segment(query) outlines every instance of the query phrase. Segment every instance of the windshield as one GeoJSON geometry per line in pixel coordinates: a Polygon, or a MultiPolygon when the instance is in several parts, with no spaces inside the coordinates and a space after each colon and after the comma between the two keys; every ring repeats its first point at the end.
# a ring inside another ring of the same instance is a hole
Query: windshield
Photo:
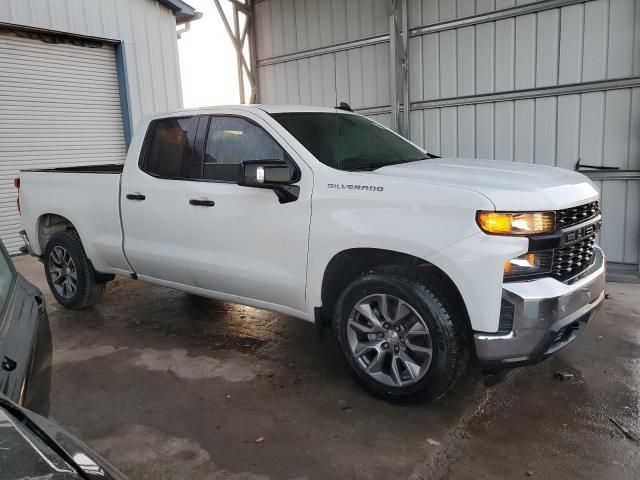
{"type": "Polygon", "coordinates": [[[392,132],[364,117],[350,114],[332,113],[305,112],[301,113],[280,113],[271,115],[313,154],[321,162],[331,167],[342,170],[373,170],[384,166],[421,160],[428,158],[427,154],[392,132]]]}

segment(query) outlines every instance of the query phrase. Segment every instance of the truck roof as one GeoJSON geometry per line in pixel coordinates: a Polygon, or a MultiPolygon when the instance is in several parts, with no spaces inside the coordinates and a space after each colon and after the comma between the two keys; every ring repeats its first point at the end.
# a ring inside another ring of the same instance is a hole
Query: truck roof
{"type": "MultiPolygon", "coordinates": [[[[157,114],[151,115],[151,118],[159,118],[190,114],[201,114],[214,113],[221,110],[243,110],[249,112],[259,110],[269,113],[284,113],[303,112],[326,113],[335,113],[337,109],[333,107],[303,106],[299,105],[273,104],[257,104],[243,105],[239,104],[235,105],[225,105],[205,107],[190,109],[185,109],[157,114]]],[[[344,110],[339,110],[341,112],[350,113],[344,110]]]]}

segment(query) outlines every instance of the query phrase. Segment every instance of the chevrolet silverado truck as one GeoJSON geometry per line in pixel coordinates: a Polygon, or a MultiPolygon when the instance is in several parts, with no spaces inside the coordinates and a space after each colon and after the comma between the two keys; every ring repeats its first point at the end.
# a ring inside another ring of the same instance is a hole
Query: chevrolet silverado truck
{"type": "Polygon", "coordinates": [[[52,293],[61,305],[74,310],[94,305],[116,274],[204,296],[270,310],[316,323],[320,332],[332,332],[355,378],[372,392],[388,399],[436,399],[453,387],[470,359],[478,359],[487,371],[494,373],[540,361],[573,341],[597,311],[605,296],[605,259],[595,240],[601,224],[598,192],[590,180],[576,172],[546,166],[472,159],[438,158],[381,125],[344,109],[255,105],[179,111],[146,119],[136,131],[124,164],[22,171],[18,181],[24,240],[29,251],[42,259],[52,293]]]}

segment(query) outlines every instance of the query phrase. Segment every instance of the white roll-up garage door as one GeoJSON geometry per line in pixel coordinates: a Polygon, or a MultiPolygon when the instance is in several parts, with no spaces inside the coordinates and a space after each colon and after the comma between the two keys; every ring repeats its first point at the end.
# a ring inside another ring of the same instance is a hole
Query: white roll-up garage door
{"type": "MultiPolygon", "coordinates": [[[[16,191],[12,182],[21,169],[109,163],[121,163],[126,153],[114,47],[106,43],[99,47],[91,47],[68,44],[47,43],[39,38],[24,38],[11,32],[0,33],[0,236],[10,252],[15,253],[21,245],[18,235],[21,226],[16,204],[16,191]]],[[[89,206],[91,198],[77,199],[89,206]]]]}

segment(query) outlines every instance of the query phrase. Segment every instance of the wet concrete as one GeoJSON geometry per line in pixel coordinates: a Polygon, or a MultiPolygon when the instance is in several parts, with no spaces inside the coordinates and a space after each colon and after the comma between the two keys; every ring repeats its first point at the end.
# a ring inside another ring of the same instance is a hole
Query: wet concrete
{"type": "Polygon", "coordinates": [[[304,479],[346,478],[369,479],[408,478],[519,478],[529,471],[539,478],[589,478],[594,471],[601,478],[638,478],[640,445],[631,443],[608,420],[609,415],[639,431],[640,389],[639,286],[609,285],[612,296],[600,318],[559,358],[524,371],[510,381],[489,390],[484,388],[476,368],[449,396],[434,404],[397,406],[372,398],[353,382],[331,342],[318,343],[312,324],[261,310],[213,301],[123,278],[109,284],[104,300],[93,309],[72,313],[59,307],[48,292],[40,264],[27,257],[15,258],[17,268],[47,293],[54,343],[51,417],[112,461],[133,479],[304,479]],[[563,383],[551,378],[556,369],[575,373],[574,381],[563,383]]]}
{"type": "Polygon", "coordinates": [[[537,366],[520,370],[510,381],[499,387],[499,393],[481,415],[472,420],[463,440],[458,446],[458,460],[449,467],[449,479],[476,479],[517,478],[527,476],[527,472],[537,479],[597,478],[602,479],[640,479],[640,443],[631,441],[612,423],[611,418],[640,435],[640,286],[610,283],[606,285],[609,297],[599,315],[579,338],[556,356],[537,366]],[[573,374],[573,380],[561,381],[555,377],[557,372],[573,374]]]}

